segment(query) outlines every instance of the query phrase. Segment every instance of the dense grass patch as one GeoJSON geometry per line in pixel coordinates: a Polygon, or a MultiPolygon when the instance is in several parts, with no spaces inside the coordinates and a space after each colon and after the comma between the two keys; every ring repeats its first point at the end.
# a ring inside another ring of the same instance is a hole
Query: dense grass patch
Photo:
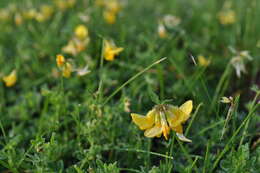
{"type": "Polygon", "coordinates": [[[166,0],[162,1],[154,0],[48,0],[1,0],[0,5],[0,141],[0,172],[43,172],[88,172],[92,173],[137,172],[163,173],[168,172],[228,172],[257,172],[260,168],[259,130],[260,74],[260,1],[256,0],[247,1],[241,0],[166,0]],[[168,141],[163,137],[147,138],[141,130],[133,123],[130,113],[139,113],[144,115],[160,102],[178,106],[188,100],[193,100],[193,109],[190,117],[183,125],[184,134],[193,143],[183,143],[171,129],[168,141]],[[65,56],[57,64],[56,55],[65,56]]]}

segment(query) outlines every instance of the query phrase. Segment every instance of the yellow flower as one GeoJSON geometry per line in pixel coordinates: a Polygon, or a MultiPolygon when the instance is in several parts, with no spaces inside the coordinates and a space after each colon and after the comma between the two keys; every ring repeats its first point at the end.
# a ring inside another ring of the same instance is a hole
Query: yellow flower
{"type": "Polygon", "coordinates": [[[54,11],[53,7],[49,5],[43,5],[40,7],[40,11],[43,15],[45,19],[49,19],[52,15],[54,11]]]}
{"type": "Polygon", "coordinates": [[[121,7],[120,3],[116,0],[108,0],[110,1],[106,1],[103,5],[105,6],[105,9],[103,13],[103,16],[105,20],[108,24],[113,24],[117,21],[116,20],[117,15],[121,9],[121,7]]]}
{"type": "Polygon", "coordinates": [[[14,21],[17,26],[21,25],[23,23],[23,19],[21,14],[20,13],[16,13],[14,17],[14,21]]]}
{"type": "Polygon", "coordinates": [[[85,50],[89,42],[89,38],[87,37],[86,39],[82,40],[80,40],[76,38],[74,38],[68,42],[68,44],[63,47],[62,50],[65,53],[71,54],[71,55],[75,56],[79,53],[85,50]]]}
{"type": "Polygon", "coordinates": [[[114,12],[109,10],[105,10],[103,13],[103,16],[105,20],[108,24],[114,24],[116,20],[116,13],[114,13],[114,12]]]}
{"type": "Polygon", "coordinates": [[[226,10],[224,10],[218,13],[218,18],[221,24],[223,25],[227,25],[235,23],[236,19],[236,15],[234,11],[230,9],[226,10]]]}
{"type": "Polygon", "coordinates": [[[64,77],[69,78],[71,76],[72,70],[72,65],[68,62],[66,62],[62,72],[64,73],[62,73],[64,77]]]}
{"type": "Polygon", "coordinates": [[[74,56],[78,54],[76,53],[78,53],[74,43],[73,40],[70,40],[67,45],[65,45],[62,49],[63,52],[69,54],[74,55],[74,56]]]}
{"type": "Polygon", "coordinates": [[[65,59],[63,55],[59,54],[56,56],[56,61],[57,65],[60,69],[62,71],[62,75],[67,78],[69,78],[70,77],[73,70],[73,68],[71,64],[67,61],[65,59]]]}
{"type": "Polygon", "coordinates": [[[10,87],[14,86],[17,80],[17,77],[16,70],[14,70],[8,75],[3,77],[3,81],[4,81],[6,86],[9,87],[10,87]]]}
{"type": "Polygon", "coordinates": [[[110,1],[106,1],[105,5],[106,9],[115,14],[116,14],[120,11],[121,7],[121,6],[117,0],[108,0],[110,1]]]}
{"type": "Polygon", "coordinates": [[[56,56],[56,62],[58,67],[62,67],[64,65],[65,61],[65,59],[63,55],[59,54],[57,55],[56,56]]]}
{"type": "Polygon", "coordinates": [[[44,22],[46,20],[43,14],[39,12],[37,12],[35,17],[36,21],[40,22],[44,22]]]}
{"type": "Polygon", "coordinates": [[[105,40],[104,45],[104,56],[105,60],[109,61],[113,61],[115,56],[118,55],[122,50],[123,52],[123,48],[121,47],[116,47],[114,43],[111,41],[109,41],[105,40]]]}
{"type": "Polygon", "coordinates": [[[210,60],[206,59],[204,56],[200,55],[199,54],[198,59],[199,65],[202,66],[206,67],[210,64],[210,60]]]}
{"type": "Polygon", "coordinates": [[[167,140],[171,129],[176,132],[177,137],[181,140],[187,142],[191,142],[191,140],[187,139],[183,134],[183,129],[182,124],[187,121],[190,116],[192,109],[192,101],[190,100],[188,101],[187,101],[179,107],[176,106],[163,104],[157,105],[150,111],[148,112],[146,116],[140,115],[135,113],[131,113],[131,116],[133,121],[141,130],[145,130],[144,134],[145,136],[150,138],[157,137],[161,137],[162,133],[166,140],[167,140]]]}
{"type": "Polygon", "coordinates": [[[88,30],[86,26],[82,25],[78,25],[75,29],[74,33],[77,38],[81,40],[85,39],[88,35],[88,30]]]}
{"type": "Polygon", "coordinates": [[[157,29],[159,37],[162,38],[166,38],[168,36],[165,26],[161,23],[159,23],[158,27],[158,31],[157,29]]]}

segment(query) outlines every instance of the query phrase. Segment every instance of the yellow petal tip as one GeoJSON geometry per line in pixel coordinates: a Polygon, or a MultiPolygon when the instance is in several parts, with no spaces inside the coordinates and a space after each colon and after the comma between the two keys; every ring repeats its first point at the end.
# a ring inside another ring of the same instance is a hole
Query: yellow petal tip
{"type": "Polygon", "coordinates": [[[191,112],[193,107],[193,103],[192,100],[189,100],[185,102],[185,103],[180,106],[180,109],[185,113],[189,115],[191,112]]]}

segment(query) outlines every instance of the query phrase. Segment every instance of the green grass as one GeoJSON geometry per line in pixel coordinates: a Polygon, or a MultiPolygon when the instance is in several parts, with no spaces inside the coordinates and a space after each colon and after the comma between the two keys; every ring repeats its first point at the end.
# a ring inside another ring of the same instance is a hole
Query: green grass
{"type": "Polygon", "coordinates": [[[18,80],[13,87],[6,87],[4,82],[0,81],[0,172],[24,173],[22,172],[43,173],[70,172],[81,173],[85,172],[106,173],[127,172],[148,173],[194,172],[198,173],[219,172],[235,173],[256,172],[260,169],[259,127],[260,73],[260,1],[229,0],[236,15],[235,23],[228,25],[221,25],[217,17],[218,13],[223,9],[224,0],[163,0],[134,0],[124,1],[115,24],[109,25],[103,19],[103,7],[96,7],[94,0],[78,0],[74,7],[64,11],[58,10],[53,1],[27,0],[0,0],[0,74],[1,78],[16,68],[18,80]],[[194,106],[191,118],[184,125],[184,135],[193,140],[192,144],[179,141],[172,130],[168,141],[163,138],[146,138],[141,130],[132,122],[130,112],[144,114],[153,108],[157,97],[161,100],[170,100],[169,104],[180,105],[187,100],[192,99],[194,106]],[[63,53],[67,60],[71,57],[77,66],[88,64],[91,73],[80,77],[73,73],[71,78],[55,77],[54,73],[58,71],[56,64],[56,56],[72,37],[75,27],[83,23],[89,30],[90,42],[85,50],[74,56],[63,53]],[[34,20],[24,20],[18,27],[14,21],[14,15],[29,7],[38,8],[45,3],[54,7],[54,12],[48,20],[40,23],[34,20]],[[230,61],[235,55],[233,51],[248,50],[254,59],[245,63],[246,71],[239,79],[230,61]],[[180,18],[182,23],[173,28],[167,28],[168,38],[160,38],[157,33],[158,21],[167,14],[171,14],[180,18]],[[111,62],[104,60],[102,55],[104,39],[113,39],[116,45],[125,49],[111,62]],[[1,20],[1,10],[7,9],[10,4],[16,4],[16,8],[8,20],[1,20]],[[232,96],[234,100],[233,110],[227,118],[230,105],[219,102],[222,96],[232,96]],[[203,55],[211,61],[207,67],[199,66],[198,55],[203,55]],[[84,22],[78,17],[80,12],[89,16],[89,22],[84,22]],[[125,108],[126,102],[130,103],[129,112],[125,108]],[[221,139],[223,128],[225,133],[221,139]]]}

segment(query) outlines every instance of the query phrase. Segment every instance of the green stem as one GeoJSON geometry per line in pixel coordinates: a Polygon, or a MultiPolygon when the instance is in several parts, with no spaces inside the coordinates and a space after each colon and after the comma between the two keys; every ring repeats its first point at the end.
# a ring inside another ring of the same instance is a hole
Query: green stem
{"type": "Polygon", "coordinates": [[[215,93],[213,97],[213,99],[211,103],[209,111],[211,112],[209,113],[211,113],[218,99],[219,95],[221,91],[221,89],[223,85],[227,78],[230,71],[229,68],[230,70],[230,64],[228,64],[225,69],[225,70],[220,79],[217,86],[215,93]]]}
{"type": "Polygon", "coordinates": [[[100,79],[98,89],[98,100],[100,101],[102,99],[103,95],[102,96],[103,82],[103,72],[104,56],[104,39],[102,38],[101,50],[100,61],[100,72],[99,76],[100,74],[100,79]]]}
{"type": "Polygon", "coordinates": [[[104,102],[102,106],[103,106],[115,95],[123,88],[128,84],[130,83],[138,77],[147,71],[154,66],[158,64],[167,59],[167,57],[165,57],[153,63],[141,71],[139,72],[128,80],[115,90],[112,94],[108,96],[106,100],[104,102]]]}
{"type": "Polygon", "coordinates": [[[251,109],[247,116],[243,121],[241,124],[235,132],[227,143],[222,151],[217,158],[213,164],[213,166],[211,170],[212,173],[218,164],[220,160],[223,156],[228,150],[230,146],[229,146],[233,141],[234,139],[238,134],[241,129],[252,116],[254,112],[258,105],[257,105],[252,109],[251,109]]]}
{"type": "Polygon", "coordinates": [[[194,120],[197,114],[199,109],[203,104],[201,102],[197,107],[193,116],[192,117],[191,121],[186,129],[185,136],[187,135],[194,120]]]}
{"type": "MultiPolygon", "coordinates": [[[[245,138],[248,127],[249,125],[250,119],[249,117],[248,121],[247,121],[243,132],[242,135],[239,146],[239,149],[243,143],[244,138],[245,138]]],[[[251,106],[250,106],[249,110],[250,112],[253,108],[254,103],[255,104],[260,93],[260,92],[258,92],[255,97],[253,101],[251,106]]]]}

